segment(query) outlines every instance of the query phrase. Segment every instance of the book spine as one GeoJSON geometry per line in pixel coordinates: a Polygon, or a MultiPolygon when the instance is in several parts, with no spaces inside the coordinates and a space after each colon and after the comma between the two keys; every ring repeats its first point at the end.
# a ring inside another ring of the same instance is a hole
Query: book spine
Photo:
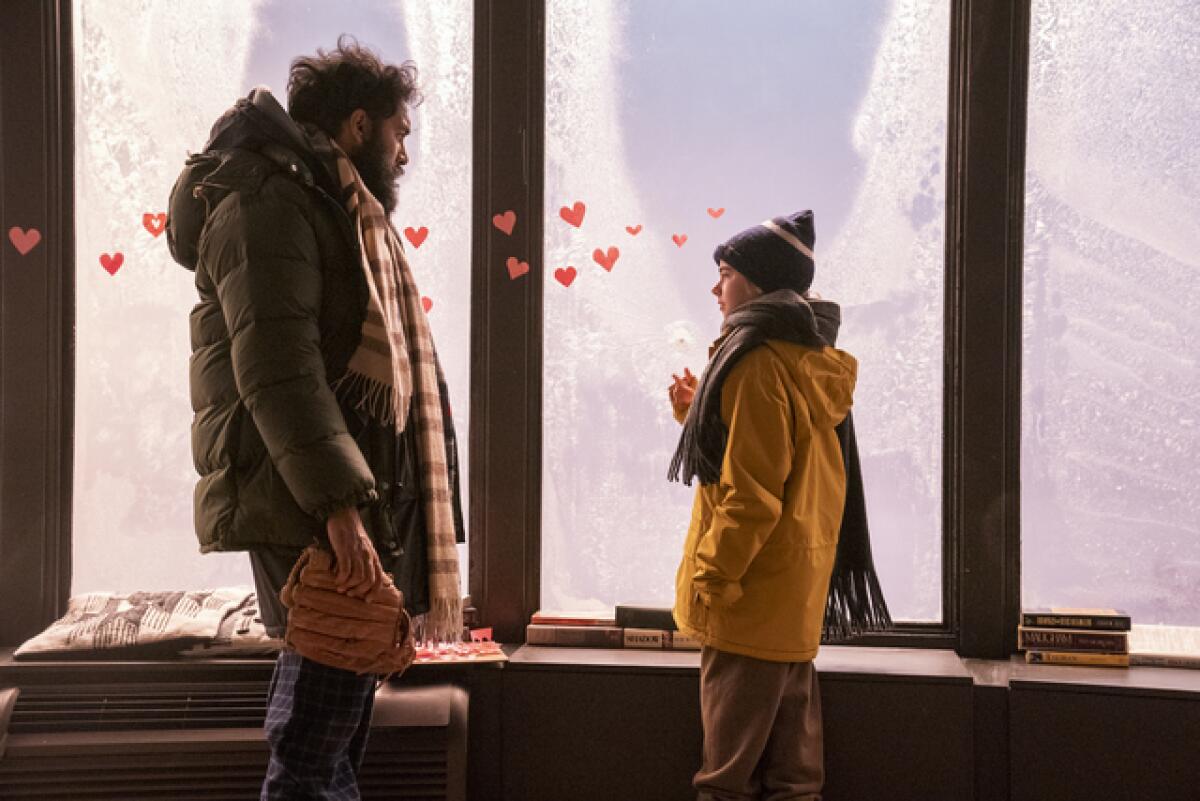
{"type": "Polygon", "coordinates": [[[619,648],[623,646],[623,631],[620,627],[531,624],[526,627],[526,643],[532,645],[547,645],[606,648],[612,647],[619,648]]]}
{"type": "Polygon", "coordinates": [[[1128,653],[1128,635],[1124,632],[1079,631],[1075,630],[1030,628],[1019,627],[1018,648],[1025,650],[1090,651],[1098,651],[1112,653],[1128,653]]]}
{"type": "Polygon", "coordinates": [[[677,627],[670,608],[637,607],[617,605],[615,609],[616,625],[620,627],[675,631],[677,627]]]}
{"type": "Polygon", "coordinates": [[[1127,667],[1131,664],[1129,654],[1058,651],[1026,651],[1026,661],[1030,664],[1071,665],[1120,667],[1127,667]]]}
{"type": "Polygon", "coordinates": [[[535,614],[531,616],[530,624],[539,625],[552,625],[581,627],[585,626],[594,627],[598,626],[607,627],[612,627],[616,626],[615,620],[611,618],[580,618],[535,614]]]}
{"type": "Polygon", "coordinates": [[[1130,665],[1135,666],[1162,667],[1173,668],[1200,669],[1200,654],[1160,654],[1132,653],[1130,657],[1130,665]]]}
{"type": "Polygon", "coordinates": [[[1028,627],[1054,628],[1065,629],[1089,629],[1105,631],[1131,631],[1131,618],[1127,616],[1073,615],[1030,613],[1022,613],[1022,625],[1028,627]]]}
{"type": "Polygon", "coordinates": [[[668,632],[669,636],[669,643],[668,647],[673,650],[693,650],[697,651],[701,650],[702,644],[699,640],[691,636],[678,631],[668,632]]]}
{"type": "Polygon", "coordinates": [[[670,633],[658,629],[624,628],[624,647],[629,648],[651,649],[660,650],[670,646],[670,633]]]}

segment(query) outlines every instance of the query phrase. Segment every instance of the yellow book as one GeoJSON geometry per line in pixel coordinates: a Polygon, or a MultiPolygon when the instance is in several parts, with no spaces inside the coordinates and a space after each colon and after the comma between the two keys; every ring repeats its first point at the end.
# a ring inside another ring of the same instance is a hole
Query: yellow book
{"type": "Polygon", "coordinates": [[[1069,651],[1053,651],[1031,650],[1026,652],[1026,661],[1030,664],[1044,664],[1089,666],[1128,667],[1130,663],[1129,654],[1119,653],[1104,653],[1069,651]]]}

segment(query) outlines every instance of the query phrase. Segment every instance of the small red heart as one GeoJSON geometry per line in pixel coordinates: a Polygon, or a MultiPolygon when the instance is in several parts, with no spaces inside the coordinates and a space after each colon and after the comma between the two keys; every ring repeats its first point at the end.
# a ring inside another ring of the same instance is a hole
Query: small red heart
{"type": "Polygon", "coordinates": [[[404,230],[405,236],[415,248],[419,248],[426,239],[429,232],[427,227],[423,226],[417,230],[407,226],[404,230]]]}
{"type": "Polygon", "coordinates": [[[164,213],[143,213],[142,223],[144,227],[152,236],[157,237],[164,231],[168,216],[164,213]]]}
{"type": "Polygon", "coordinates": [[[564,268],[559,268],[555,270],[554,275],[555,279],[559,281],[564,287],[569,287],[573,282],[578,274],[576,268],[572,266],[564,268]]]}
{"type": "Polygon", "coordinates": [[[509,257],[506,262],[507,269],[511,279],[515,279],[529,272],[530,267],[528,263],[517,259],[516,257],[509,257]]]}
{"type": "Polygon", "coordinates": [[[492,219],[493,225],[507,235],[511,235],[513,229],[516,221],[516,215],[514,211],[510,210],[494,215],[492,219]]]}
{"type": "Polygon", "coordinates": [[[725,211],[725,207],[715,209],[711,208],[707,208],[707,212],[713,219],[719,218],[725,211]]]}
{"type": "Polygon", "coordinates": [[[685,234],[674,234],[671,238],[676,245],[681,248],[686,242],[689,237],[685,234]]]}
{"type": "Polygon", "coordinates": [[[607,253],[598,248],[593,251],[593,259],[604,269],[611,272],[620,254],[619,250],[615,245],[608,248],[607,253]]]}
{"type": "Polygon", "coordinates": [[[569,208],[565,206],[560,208],[560,217],[568,223],[576,227],[580,227],[586,210],[585,204],[581,201],[577,201],[569,208]]]}
{"type": "Polygon", "coordinates": [[[433,304],[431,299],[427,297],[423,296],[421,299],[421,303],[424,310],[427,314],[431,309],[433,304]]]}
{"type": "Polygon", "coordinates": [[[41,233],[35,228],[31,228],[27,230],[23,230],[19,227],[15,226],[10,228],[8,233],[10,241],[19,254],[23,256],[29,253],[41,240],[41,233]]]}
{"type": "Polygon", "coordinates": [[[635,236],[640,233],[643,227],[641,224],[634,226],[626,226],[625,230],[631,235],[635,236]]]}
{"type": "Polygon", "coordinates": [[[103,268],[111,275],[115,275],[122,265],[124,258],[122,253],[118,252],[111,255],[107,253],[101,254],[99,260],[103,268]]]}

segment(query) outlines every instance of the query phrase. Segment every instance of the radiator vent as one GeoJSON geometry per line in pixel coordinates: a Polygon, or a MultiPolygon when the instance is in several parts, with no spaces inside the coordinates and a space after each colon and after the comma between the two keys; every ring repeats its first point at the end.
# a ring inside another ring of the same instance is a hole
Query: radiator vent
{"type": "Polygon", "coordinates": [[[112,684],[106,685],[36,686],[23,689],[16,701],[9,728],[11,734],[93,731],[261,726],[265,713],[266,685],[260,682],[230,682],[209,684],[183,683],[154,683],[138,686],[112,684]]]}
{"type": "MultiPolygon", "coordinates": [[[[38,731],[10,731],[0,756],[0,799],[115,801],[158,799],[176,801],[257,799],[268,755],[260,726],[246,727],[148,729],[139,723],[122,730],[38,731]]],[[[465,799],[467,693],[460,688],[443,686],[419,688],[383,688],[377,695],[372,732],[360,780],[364,800],[401,799],[441,801],[465,799]]]]}

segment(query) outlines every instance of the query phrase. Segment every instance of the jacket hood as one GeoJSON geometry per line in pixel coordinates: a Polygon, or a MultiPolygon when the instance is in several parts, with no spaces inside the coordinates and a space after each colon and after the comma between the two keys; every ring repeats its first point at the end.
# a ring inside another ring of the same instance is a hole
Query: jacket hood
{"type": "Polygon", "coordinates": [[[822,429],[833,428],[845,418],[851,407],[857,375],[857,360],[849,353],[833,347],[827,347],[818,350],[797,348],[788,350],[783,356],[786,368],[807,402],[810,416],[814,427],[822,429]]]}
{"type": "Polygon", "coordinates": [[[190,155],[171,192],[168,208],[167,235],[172,257],[184,268],[195,270],[200,236],[211,212],[228,193],[235,190],[256,190],[271,173],[288,170],[307,183],[319,183],[327,192],[331,179],[310,146],[304,133],[273,96],[269,89],[259,86],[216,119],[202,153],[190,155]]]}
{"type": "Polygon", "coordinates": [[[837,336],[840,326],[840,305],[830,300],[809,298],[808,301],[816,320],[818,331],[830,346],[835,345],[837,336]]]}

